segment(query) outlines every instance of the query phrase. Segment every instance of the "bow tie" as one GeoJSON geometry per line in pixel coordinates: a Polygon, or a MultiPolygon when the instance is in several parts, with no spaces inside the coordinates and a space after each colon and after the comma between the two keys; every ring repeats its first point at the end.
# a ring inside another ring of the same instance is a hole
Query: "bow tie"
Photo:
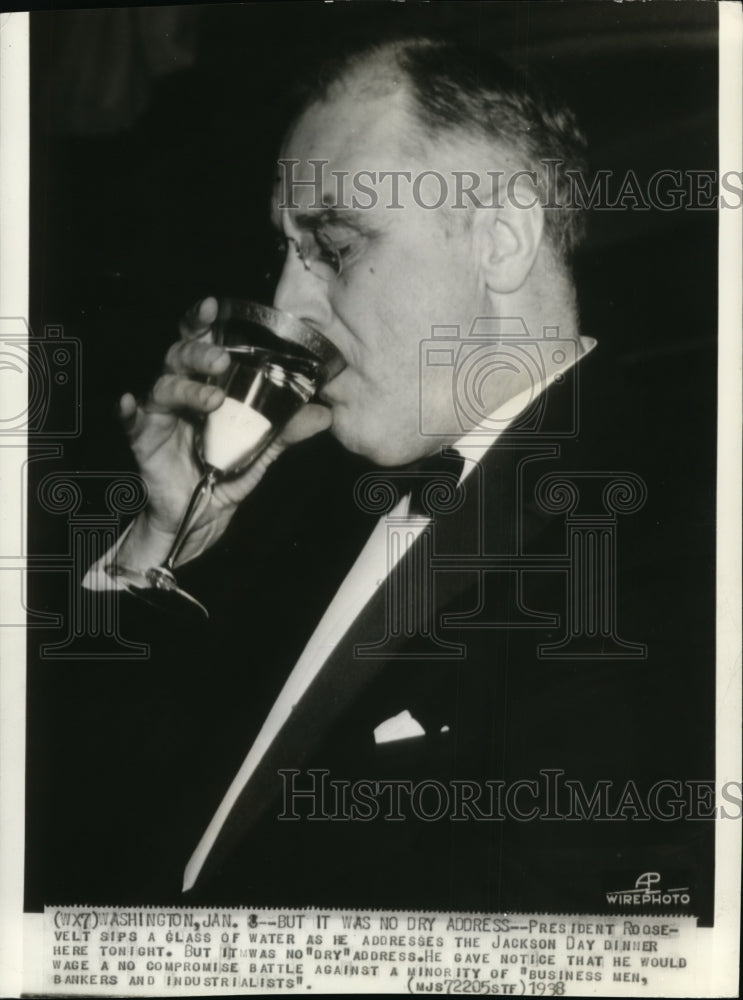
{"type": "Polygon", "coordinates": [[[455,488],[459,482],[464,465],[464,458],[456,451],[449,449],[443,452],[441,450],[410,466],[409,470],[413,473],[408,514],[412,516],[429,516],[434,512],[431,508],[431,500],[435,498],[436,486],[445,489],[455,488]]]}

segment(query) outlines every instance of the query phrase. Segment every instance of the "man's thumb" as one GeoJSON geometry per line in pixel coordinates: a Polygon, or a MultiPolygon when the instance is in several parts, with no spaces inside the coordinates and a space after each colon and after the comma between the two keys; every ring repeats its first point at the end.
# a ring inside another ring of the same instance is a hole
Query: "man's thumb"
{"type": "Polygon", "coordinates": [[[332,413],[328,407],[311,403],[303,407],[289,422],[279,437],[277,442],[286,447],[304,440],[329,428],[332,423],[332,413]]]}

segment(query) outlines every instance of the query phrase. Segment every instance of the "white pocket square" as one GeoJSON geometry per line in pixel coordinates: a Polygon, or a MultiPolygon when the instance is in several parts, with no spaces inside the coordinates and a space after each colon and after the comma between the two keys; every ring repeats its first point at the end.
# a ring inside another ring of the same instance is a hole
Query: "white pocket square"
{"type": "Polygon", "coordinates": [[[397,715],[379,724],[373,731],[376,744],[387,743],[419,736],[425,735],[425,730],[411,715],[409,710],[404,710],[397,715]]]}

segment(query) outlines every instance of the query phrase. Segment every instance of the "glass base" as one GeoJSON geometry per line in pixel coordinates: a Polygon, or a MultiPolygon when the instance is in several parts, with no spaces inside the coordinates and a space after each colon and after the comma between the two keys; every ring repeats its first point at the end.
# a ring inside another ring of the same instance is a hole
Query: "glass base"
{"type": "Polygon", "coordinates": [[[179,587],[172,572],[163,567],[155,567],[143,572],[119,566],[108,570],[110,576],[122,584],[127,592],[157,609],[178,616],[209,618],[208,610],[195,598],[179,587]]]}

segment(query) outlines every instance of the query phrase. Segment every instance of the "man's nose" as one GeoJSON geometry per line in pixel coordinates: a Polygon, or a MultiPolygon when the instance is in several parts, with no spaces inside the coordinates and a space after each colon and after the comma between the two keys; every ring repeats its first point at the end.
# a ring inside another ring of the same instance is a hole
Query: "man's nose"
{"type": "Polygon", "coordinates": [[[325,332],[332,316],[332,309],[329,298],[329,283],[306,267],[303,261],[290,248],[274,296],[274,306],[290,313],[321,332],[325,332]]]}

